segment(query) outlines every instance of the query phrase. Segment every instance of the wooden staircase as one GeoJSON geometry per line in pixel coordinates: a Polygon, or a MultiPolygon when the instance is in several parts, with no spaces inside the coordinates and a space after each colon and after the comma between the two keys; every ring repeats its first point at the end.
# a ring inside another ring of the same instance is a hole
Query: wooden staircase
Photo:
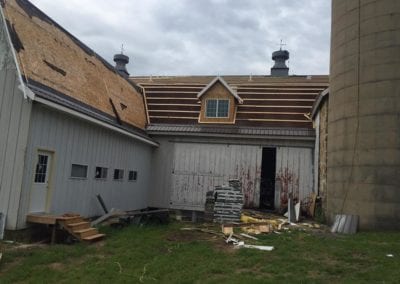
{"type": "Polygon", "coordinates": [[[92,242],[97,241],[103,238],[106,234],[100,234],[96,228],[91,227],[91,224],[78,214],[65,214],[61,216],[57,216],[45,214],[27,214],[27,222],[39,224],[45,224],[53,226],[52,240],[53,243],[55,236],[55,230],[57,226],[63,229],[78,240],[85,242],[92,242]]]}
{"type": "Polygon", "coordinates": [[[90,222],[85,221],[83,217],[79,215],[73,216],[67,216],[63,219],[58,221],[58,223],[63,229],[67,231],[77,239],[80,241],[92,242],[103,238],[106,234],[100,234],[96,228],[91,227],[90,222]]]}

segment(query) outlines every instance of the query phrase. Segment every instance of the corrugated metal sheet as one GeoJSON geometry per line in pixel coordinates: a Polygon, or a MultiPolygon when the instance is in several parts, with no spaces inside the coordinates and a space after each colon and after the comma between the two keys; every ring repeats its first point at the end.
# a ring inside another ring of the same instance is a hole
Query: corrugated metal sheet
{"type": "Polygon", "coordinates": [[[148,206],[148,192],[150,180],[152,147],[111,131],[36,104],[33,107],[26,158],[22,200],[19,215],[19,226],[24,226],[25,216],[29,210],[29,194],[33,177],[33,171],[37,149],[54,151],[54,155],[50,188],[51,192],[50,212],[57,214],[69,212],[76,212],[86,216],[91,216],[103,213],[96,199],[96,194],[101,194],[108,208],[118,208],[123,210],[144,208],[148,206]],[[71,167],[72,163],[88,165],[88,179],[70,179],[71,167]],[[108,167],[108,176],[106,180],[95,180],[94,175],[96,166],[108,167]],[[112,177],[115,168],[125,170],[123,181],[114,181],[112,177]],[[135,183],[127,180],[128,170],[138,170],[138,179],[135,183]]]}
{"type": "Polygon", "coordinates": [[[15,229],[17,220],[17,212],[19,205],[22,180],[25,149],[27,141],[31,105],[28,101],[24,99],[22,91],[18,87],[21,83],[17,75],[17,69],[8,43],[3,20],[0,14],[0,211],[7,215],[7,229],[15,229]]]}

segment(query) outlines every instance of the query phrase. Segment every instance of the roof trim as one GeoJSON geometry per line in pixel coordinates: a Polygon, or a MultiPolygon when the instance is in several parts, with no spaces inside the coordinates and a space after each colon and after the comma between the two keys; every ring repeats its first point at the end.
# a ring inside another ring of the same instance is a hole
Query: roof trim
{"type": "Polygon", "coordinates": [[[79,112],[58,104],[50,101],[46,99],[36,96],[34,101],[40,103],[49,107],[69,114],[73,116],[93,123],[124,135],[139,141],[143,142],[152,146],[158,147],[160,145],[151,139],[147,139],[141,136],[127,131],[99,120],[88,115],[79,112]]]}
{"type": "Polygon", "coordinates": [[[3,25],[3,27],[6,33],[7,40],[10,48],[17,71],[17,75],[20,82],[20,86],[19,87],[23,93],[24,97],[24,99],[28,99],[34,100],[34,95],[26,86],[22,77],[22,73],[20,69],[20,65],[14,47],[11,37],[3,10],[3,1],[0,6],[0,15],[2,19],[3,25]]]}
{"type": "Polygon", "coordinates": [[[198,92],[197,98],[199,99],[216,83],[219,82],[236,98],[239,103],[239,104],[243,104],[243,100],[242,99],[237,93],[237,92],[232,89],[221,76],[216,76],[206,87],[205,86],[199,94],[198,92]]]}
{"type": "Polygon", "coordinates": [[[329,87],[328,87],[319,94],[315,101],[311,111],[311,118],[314,119],[318,112],[322,103],[324,100],[324,98],[329,96],[329,87]]]}

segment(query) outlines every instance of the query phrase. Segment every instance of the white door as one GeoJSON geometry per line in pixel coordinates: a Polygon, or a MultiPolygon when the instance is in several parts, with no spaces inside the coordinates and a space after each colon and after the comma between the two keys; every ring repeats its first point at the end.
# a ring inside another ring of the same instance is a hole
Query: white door
{"type": "Polygon", "coordinates": [[[30,212],[46,212],[48,194],[49,190],[49,177],[51,162],[51,154],[47,152],[43,152],[39,151],[37,155],[37,158],[34,170],[34,178],[30,196],[30,212]]]}

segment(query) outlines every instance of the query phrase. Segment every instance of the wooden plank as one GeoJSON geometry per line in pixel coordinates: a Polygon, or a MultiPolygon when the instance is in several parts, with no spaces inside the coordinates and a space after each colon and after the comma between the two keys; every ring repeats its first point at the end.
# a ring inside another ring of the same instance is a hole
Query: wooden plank
{"type": "Polygon", "coordinates": [[[31,223],[44,224],[55,225],[57,221],[57,217],[56,216],[48,215],[44,215],[28,214],[26,220],[27,222],[31,223]]]}
{"type": "Polygon", "coordinates": [[[227,223],[222,225],[222,227],[240,227],[240,228],[244,227],[259,226],[270,225],[270,222],[251,222],[247,223],[227,223]]]}

